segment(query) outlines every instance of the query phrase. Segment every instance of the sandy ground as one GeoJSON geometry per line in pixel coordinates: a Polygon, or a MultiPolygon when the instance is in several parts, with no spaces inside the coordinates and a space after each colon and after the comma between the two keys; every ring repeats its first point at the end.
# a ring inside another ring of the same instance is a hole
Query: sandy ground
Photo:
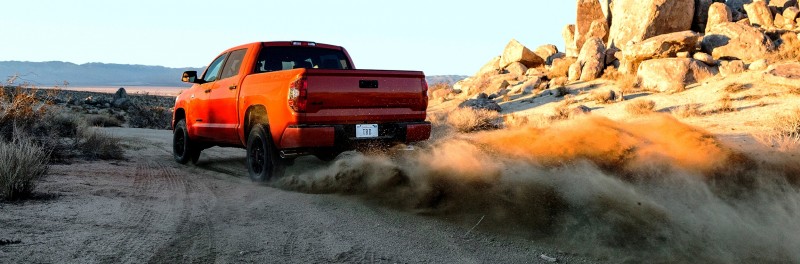
{"type": "MultiPolygon", "coordinates": [[[[412,214],[378,206],[353,196],[302,194],[251,183],[244,168],[244,150],[215,148],[205,151],[198,166],[184,166],[173,162],[169,148],[170,131],[118,128],[106,130],[129,143],[128,161],[112,162],[78,162],[74,164],[53,166],[50,173],[38,187],[39,199],[15,203],[0,203],[0,239],[17,240],[21,243],[0,246],[0,262],[5,263],[346,263],[547,263],[540,255],[556,257],[563,263],[595,262],[590,258],[569,253],[527,238],[484,231],[480,226],[453,224],[445,218],[412,214]]],[[[314,157],[298,160],[289,173],[327,166],[314,157]]]]}

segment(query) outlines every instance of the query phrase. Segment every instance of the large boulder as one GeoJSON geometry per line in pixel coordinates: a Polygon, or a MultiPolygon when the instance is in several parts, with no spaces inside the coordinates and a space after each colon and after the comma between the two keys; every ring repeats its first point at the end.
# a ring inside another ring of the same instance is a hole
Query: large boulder
{"type": "Polygon", "coordinates": [[[784,18],[784,25],[788,25],[792,26],[789,28],[794,28],[794,26],[798,25],[796,21],[800,14],[800,9],[797,8],[799,7],[789,7],[784,10],[782,14],[784,18]]]}
{"type": "Polygon", "coordinates": [[[559,53],[559,51],[556,45],[551,44],[548,44],[540,46],[533,52],[540,57],[545,60],[546,64],[550,61],[550,57],[558,53],[559,53]]]}
{"type": "Polygon", "coordinates": [[[517,76],[521,76],[525,75],[528,69],[526,66],[519,62],[515,62],[510,64],[510,65],[506,67],[506,71],[511,74],[517,76]]]}
{"type": "Polygon", "coordinates": [[[501,58],[502,57],[498,56],[493,58],[488,62],[480,69],[476,75],[481,76],[479,75],[490,74],[495,74],[499,73],[500,69],[500,62],[501,58]]]}
{"type": "Polygon", "coordinates": [[[769,28],[774,27],[773,18],[771,11],[768,7],[766,2],[757,0],[749,4],[745,4],[744,7],[751,25],[756,25],[762,27],[769,28]]]}
{"type": "Polygon", "coordinates": [[[605,20],[600,2],[597,0],[577,0],[577,12],[575,40],[577,50],[582,50],[583,45],[590,37],[588,34],[592,26],[592,23],[598,19],[605,20]]]}
{"type": "Polygon", "coordinates": [[[608,25],[610,25],[612,21],[612,13],[611,6],[612,0],[600,0],[600,3],[603,14],[605,17],[608,25]]]}
{"type": "Polygon", "coordinates": [[[743,60],[748,63],[764,58],[767,54],[775,49],[774,43],[769,37],[757,29],[749,26],[736,23],[729,22],[719,24],[712,27],[706,34],[702,41],[701,46],[704,52],[711,54],[716,59],[736,59],[743,60]]]}
{"type": "Polygon", "coordinates": [[[723,23],[731,22],[733,18],[731,10],[728,6],[722,3],[714,3],[709,7],[707,20],[706,25],[704,32],[708,32],[714,26],[723,23]]]}
{"type": "Polygon", "coordinates": [[[622,52],[622,66],[620,70],[625,73],[633,73],[637,69],[640,62],[651,59],[676,57],[678,53],[685,52],[690,52],[694,50],[697,45],[701,35],[692,31],[683,31],[656,36],[635,44],[626,47],[622,52]]]}
{"type": "Polygon", "coordinates": [[[709,10],[710,6],[714,3],[714,0],[695,0],[695,13],[692,25],[692,30],[696,32],[705,32],[706,27],[709,14],[709,10]]]}
{"type": "Polygon", "coordinates": [[[577,45],[576,47],[575,43],[575,25],[570,24],[565,26],[562,32],[562,37],[565,43],[565,52],[567,57],[577,57],[578,53],[577,45]]]}
{"type": "Polygon", "coordinates": [[[645,61],[640,65],[636,75],[642,88],[651,89],[663,92],[670,91],[680,91],[684,89],[686,85],[700,82],[717,74],[717,69],[696,60],[687,58],[668,58],[664,59],[656,59],[645,61]]]}
{"type": "Polygon", "coordinates": [[[723,61],[720,63],[719,72],[721,76],[726,77],[732,75],[741,73],[745,71],[745,65],[743,61],[739,60],[735,60],[731,61],[723,61]]]}
{"type": "Polygon", "coordinates": [[[579,81],[590,81],[599,78],[602,74],[605,67],[605,56],[606,50],[604,42],[599,38],[593,37],[588,39],[580,52],[577,63],[581,65],[579,81]]]}
{"type": "Polygon", "coordinates": [[[611,46],[623,48],[630,42],[639,42],[655,36],[669,33],[690,30],[695,13],[694,10],[694,0],[614,0],[612,7],[612,20],[609,41],[611,46]]]}
{"type": "Polygon", "coordinates": [[[512,63],[519,62],[530,68],[534,67],[538,67],[543,65],[545,61],[540,57],[523,45],[516,40],[512,39],[505,48],[501,58],[500,63],[501,68],[505,68],[512,63]]]}
{"type": "Polygon", "coordinates": [[[592,22],[589,32],[587,34],[587,39],[592,37],[599,38],[606,42],[608,41],[608,36],[609,26],[606,20],[604,19],[599,19],[592,22]]]}

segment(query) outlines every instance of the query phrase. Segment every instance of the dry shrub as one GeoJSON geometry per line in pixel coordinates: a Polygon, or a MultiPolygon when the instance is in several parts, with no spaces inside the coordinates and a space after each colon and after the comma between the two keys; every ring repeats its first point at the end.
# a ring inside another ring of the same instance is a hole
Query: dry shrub
{"type": "Polygon", "coordinates": [[[171,129],[172,112],[172,108],[157,106],[138,106],[131,107],[128,112],[128,126],[136,128],[165,129],[171,129]]]}
{"type": "Polygon", "coordinates": [[[615,99],[615,94],[613,91],[609,90],[594,90],[588,97],[589,100],[594,101],[600,104],[607,104],[613,102],[616,98],[615,99]]]}
{"type": "Polygon", "coordinates": [[[447,123],[458,131],[461,132],[466,133],[483,130],[495,129],[499,127],[498,122],[500,118],[498,113],[494,111],[482,109],[464,108],[459,108],[447,115],[447,123]]]}
{"type": "Polygon", "coordinates": [[[620,89],[621,93],[626,94],[634,92],[638,90],[638,84],[636,76],[632,74],[624,74],[618,71],[615,67],[610,66],[605,69],[603,76],[601,78],[608,80],[614,81],[617,87],[620,89]]]}
{"type": "Polygon", "coordinates": [[[89,125],[93,126],[102,127],[121,127],[123,123],[122,121],[114,117],[113,117],[106,115],[89,115],[85,118],[89,125]]]}
{"type": "Polygon", "coordinates": [[[452,89],[452,86],[449,84],[445,82],[438,82],[440,83],[435,83],[431,85],[430,84],[429,91],[432,92],[437,90],[448,89],[452,89]]]}
{"type": "Polygon", "coordinates": [[[564,86],[560,86],[554,89],[553,90],[553,95],[557,97],[563,97],[569,95],[570,95],[570,90],[564,86]]]}
{"type": "Polygon", "coordinates": [[[79,137],[75,143],[75,149],[77,149],[82,157],[92,160],[96,159],[107,160],[124,160],[124,152],[123,147],[119,138],[111,136],[103,132],[85,126],[79,133],[79,137]]]}
{"type": "Polygon", "coordinates": [[[735,109],[733,105],[733,101],[731,98],[729,94],[724,94],[717,102],[717,107],[715,111],[713,112],[722,113],[732,112],[736,111],[736,107],[735,109]]]}
{"type": "Polygon", "coordinates": [[[746,89],[748,87],[744,84],[738,83],[732,83],[728,85],[723,89],[723,90],[728,93],[737,93],[742,91],[746,89]]]}
{"type": "Polygon", "coordinates": [[[780,149],[787,150],[798,147],[800,144],[800,108],[797,108],[786,114],[776,116],[772,121],[768,132],[764,134],[755,137],[764,144],[772,147],[776,147],[780,149]]]}
{"type": "Polygon", "coordinates": [[[788,32],[781,35],[781,44],[776,51],[770,53],[767,57],[768,60],[773,62],[788,61],[796,61],[800,60],[800,41],[797,34],[793,32],[788,32]]]}
{"type": "Polygon", "coordinates": [[[701,116],[702,112],[699,110],[700,106],[699,104],[688,104],[686,105],[679,106],[671,110],[672,114],[673,114],[679,117],[685,118],[697,116],[701,116]]]}
{"type": "Polygon", "coordinates": [[[41,147],[27,140],[21,139],[7,143],[0,140],[0,194],[6,200],[16,200],[28,197],[34,190],[37,180],[44,176],[48,172],[47,154],[41,147]]]}
{"type": "Polygon", "coordinates": [[[12,92],[5,91],[0,99],[0,137],[8,142],[14,137],[17,130],[22,131],[30,131],[46,113],[49,103],[38,100],[35,95],[35,90],[26,90],[22,88],[17,88],[12,92]]]}
{"type": "Polygon", "coordinates": [[[634,115],[644,115],[648,114],[653,113],[656,105],[654,101],[650,100],[635,100],[627,104],[625,108],[628,113],[634,115]]]}
{"type": "Polygon", "coordinates": [[[570,104],[574,103],[574,100],[571,96],[566,98],[555,107],[554,110],[553,116],[551,116],[551,120],[566,120],[571,118],[572,116],[572,112],[570,108],[570,104]]]}

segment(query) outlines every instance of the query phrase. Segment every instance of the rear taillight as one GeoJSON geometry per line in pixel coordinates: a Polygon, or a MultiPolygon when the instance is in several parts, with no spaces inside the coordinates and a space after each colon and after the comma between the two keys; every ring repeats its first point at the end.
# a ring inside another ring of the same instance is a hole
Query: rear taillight
{"type": "Polygon", "coordinates": [[[428,95],[429,87],[427,82],[424,78],[421,80],[423,89],[422,92],[422,103],[423,109],[427,109],[429,97],[428,95]]]}
{"type": "Polygon", "coordinates": [[[301,113],[306,111],[307,101],[307,80],[302,77],[296,80],[290,84],[289,88],[288,97],[288,103],[291,108],[296,112],[301,113]]]}

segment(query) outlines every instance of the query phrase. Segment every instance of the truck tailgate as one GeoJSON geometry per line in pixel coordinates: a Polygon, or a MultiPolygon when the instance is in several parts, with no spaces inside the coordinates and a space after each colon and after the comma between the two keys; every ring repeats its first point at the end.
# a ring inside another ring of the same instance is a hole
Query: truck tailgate
{"type": "Polygon", "coordinates": [[[427,104],[427,89],[422,72],[414,71],[351,70],[327,70],[309,69],[306,73],[308,92],[308,97],[307,113],[313,113],[325,110],[337,109],[341,110],[401,108],[413,111],[425,111],[427,104]]]}

